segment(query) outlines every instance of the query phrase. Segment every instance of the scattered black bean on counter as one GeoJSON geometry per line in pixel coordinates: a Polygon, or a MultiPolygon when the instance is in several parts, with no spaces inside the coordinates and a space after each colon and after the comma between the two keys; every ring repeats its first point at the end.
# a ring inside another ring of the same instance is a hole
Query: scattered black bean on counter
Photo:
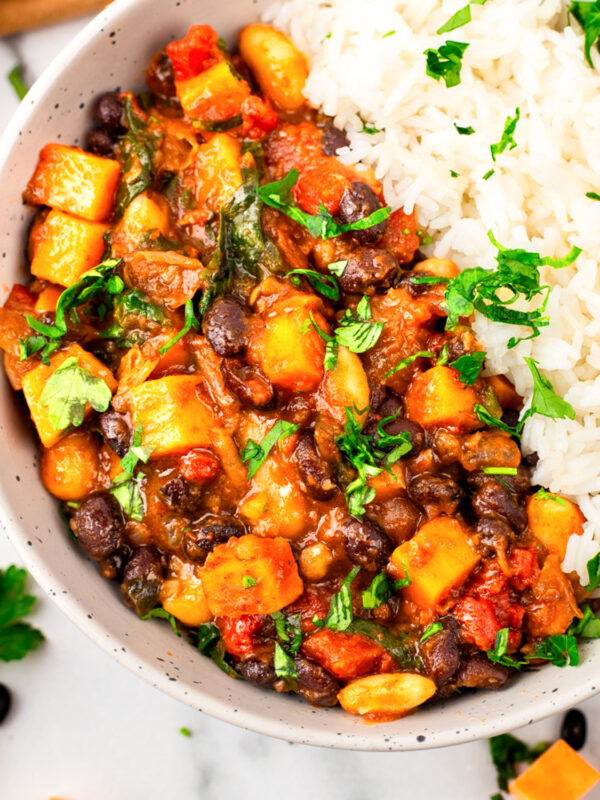
{"type": "Polygon", "coordinates": [[[577,709],[570,709],[565,716],[561,728],[561,738],[576,751],[580,750],[584,745],[586,740],[587,726],[586,719],[583,713],[577,709]]]}
{"type": "Polygon", "coordinates": [[[8,715],[11,705],[11,695],[9,690],[4,684],[0,684],[0,725],[8,715]]]}

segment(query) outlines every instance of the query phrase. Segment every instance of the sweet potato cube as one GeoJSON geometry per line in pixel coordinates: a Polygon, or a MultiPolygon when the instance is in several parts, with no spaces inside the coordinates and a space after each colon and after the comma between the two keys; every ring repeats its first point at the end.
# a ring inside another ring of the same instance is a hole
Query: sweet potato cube
{"type": "Polygon", "coordinates": [[[241,149],[239,141],[224,132],[215,135],[207,142],[199,147],[194,166],[194,171],[196,179],[196,198],[198,210],[205,210],[206,219],[213,213],[218,211],[232,196],[242,183],[241,165],[241,149]]]}
{"type": "Polygon", "coordinates": [[[200,578],[193,575],[188,575],[177,578],[171,578],[164,581],[160,591],[160,601],[164,610],[171,614],[185,625],[196,627],[204,622],[208,622],[212,617],[200,578]]]}
{"type": "Polygon", "coordinates": [[[387,651],[379,644],[359,634],[352,634],[334,631],[324,628],[303,641],[302,648],[302,653],[323,666],[336,677],[344,679],[355,678],[379,670],[382,659],[387,657],[387,651]]]}
{"type": "Polygon", "coordinates": [[[59,286],[48,286],[43,289],[37,297],[36,302],[33,310],[38,313],[52,312],[56,310],[58,300],[63,291],[63,287],[59,286]]]}
{"type": "Polygon", "coordinates": [[[472,431],[483,426],[473,410],[478,399],[473,387],[465,387],[461,382],[457,371],[447,366],[436,366],[416,376],[409,387],[405,400],[406,406],[406,415],[426,428],[442,426],[459,433],[472,431]]]}
{"type": "Polygon", "coordinates": [[[560,739],[546,751],[524,772],[508,785],[510,793],[517,800],[568,800],[579,800],[600,780],[600,773],[588,763],[563,740],[560,739]]]}
{"type": "Polygon", "coordinates": [[[169,231],[169,214],[166,202],[163,197],[150,195],[146,190],[132,200],[125,210],[122,217],[111,233],[111,240],[114,254],[118,256],[135,250],[146,232],[157,232],[167,237],[169,231]]]}
{"type": "Polygon", "coordinates": [[[59,211],[52,210],[40,226],[36,227],[33,234],[31,272],[35,276],[63,286],[68,287],[76,283],[82,274],[96,266],[101,260],[106,247],[103,237],[107,229],[106,225],[77,218],[59,211]]]}
{"type": "MultiPolygon", "coordinates": [[[[250,358],[258,364],[263,372],[276,387],[291,392],[311,392],[317,388],[324,374],[323,360],[326,344],[312,326],[308,309],[294,303],[286,303],[277,308],[266,318],[264,326],[256,330],[250,349],[250,358]]],[[[321,328],[326,329],[326,323],[320,314],[316,313],[315,318],[321,328]]]]}
{"type": "Polygon", "coordinates": [[[23,392],[32,418],[43,445],[48,448],[55,444],[64,432],[55,430],[51,424],[48,409],[41,401],[41,396],[47,381],[58,368],[67,358],[74,357],[78,358],[78,365],[105,381],[114,393],[117,384],[111,371],[94,356],[74,343],[66,348],[55,353],[50,359],[50,365],[39,365],[24,375],[22,381],[23,392]]]}
{"type": "Polygon", "coordinates": [[[240,113],[242,104],[245,99],[250,93],[250,87],[246,81],[235,76],[227,62],[223,60],[203,71],[194,77],[181,81],[176,81],[176,91],[185,113],[192,119],[207,121],[222,121],[240,113]]]}
{"type": "Polygon", "coordinates": [[[464,527],[456,518],[440,516],[422,526],[413,538],[399,546],[392,552],[391,561],[400,579],[407,573],[413,582],[402,590],[405,596],[423,608],[431,608],[447,596],[453,588],[463,583],[479,560],[479,555],[469,541],[464,527]]]}
{"type": "Polygon", "coordinates": [[[184,375],[173,375],[154,380],[145,381],[129,391],[129,406],[132,420],[141,422],[143,429],[143,444],[154,448],[151,458],[184,452],[195,447],[211,447],[211,430],[216,424],[211,411],[202,399],[198,390],[203,382],[202,376],[184,375]]]}
{"type": "Polygon", "coordinates": [[[121,169],[119,163],[112,159],[100,157],[76,148],[58,144],[48,144],[41,150],[37,166],[24,194],[25,201],[31,205],[46,205],[89,220],[99,222],[108,219],[113,209],[116,189],[121,169]]]}
{"type": "Polygon", "coordinates": [[[568,540],[572,534],[582,535],[583,531],[584,516],[577,505],[566,498],[560,496],[542,492],[538,493],[529,498],[527,505],[527,511],[530,531],[549,551],[558,555],[562,561],[565,555],[568,540]]]}
{"type": "Polygon", "coordinates": [[[291,603],[303,593],[303,586],[289,543],[283,538],[261,538],[249,533],[239,538],[232,537],[226,544],[219,545],[209,554],[201,571],[201,577],[210,610],[216,616],[238,616],[246,614],[268,614],[279,610],[291,603]]]}

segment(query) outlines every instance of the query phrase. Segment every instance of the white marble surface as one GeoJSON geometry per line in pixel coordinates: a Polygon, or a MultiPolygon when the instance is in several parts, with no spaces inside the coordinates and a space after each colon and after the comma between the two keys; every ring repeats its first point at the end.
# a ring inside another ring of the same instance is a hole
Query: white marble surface
{"type": "MultiPolygon", "coordinates": [[[[0,680],[13,688],[14,707],[0,730],[0,800],[46,800],[52,796],[72,800],[221,800],[236,797],[265,800],[311,798],[333,800],[411,800],[416,797],[428,800],[484,800],[497,790],[486,741],[441,750],[391,754],[338,752],[290,744],[240,730],[207,717],[163,695],[123,669],[83,636],[46,598],[41,597],[33,621],[47,636],[43,646],[24,661],[0,666],[0,680]],[[191,738],[180,735],[180,727],[190,728],[191,738]]],[[[65,43],[80,29],[83,19],[0,41],[0,131],[18,105],[13,90],[3,78],[18,59],[26,65],[25,76],[30,83],[65,43]]],[[[600,697],[583,704],[591,731],[583,754],[596,766],[600,765],[600,721],[594,720],[600,705],[600,697]]],[[[558,737],[561,719],[557,717],[527,728],[521,735],[529,742],[558,737]]],[[[0,567],[18,561],[11,544],[0,534],[0,567]]],[[[600,798],[600,788],[588,797],[600,798]]]]}

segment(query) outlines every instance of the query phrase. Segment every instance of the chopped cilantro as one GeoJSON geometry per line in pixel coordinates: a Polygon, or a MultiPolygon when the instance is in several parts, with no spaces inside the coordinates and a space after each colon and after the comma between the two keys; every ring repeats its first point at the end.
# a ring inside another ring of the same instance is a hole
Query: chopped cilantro
{"type": "Polygon", "coordinates": [[[514,117],[507,116],[501,138],[499,142],[490,145],[491,154],[494,162],[496,161],[496,157],[502,153],[508,148],[510,150],[514,149],[517,145],[514,136],[517,124],[520,118],[520,108],[516,107],[514,117]]]}
{"type": "Polygon", "coordinates": [[[21,619],[31,612],[36,601],[35,597],[26,593],[25,586],[27,575],[26,571],[12,564],[5,570],[0,569],[0,661],[20,660],[31,651],[37,648],[44,639],[41,632],[21,619]]]}
{"type": "Polygon", "coordinates": [[[573,15],[584,31],[584,47],[586,59],[590,67],[594,68],[591,53],[592,48],[595,44],[597,49],[600,49],[598,40],[600,36],[600,0],[593,2],[584,2],[576,1],[571,3],[568,9],[569,15],[573,15]]]}
{"type": "Polygon", "coordinates": [[[369,298],[365,295],[358,303],[355,312],[346,309],[334,333],[338,344],[347,347],[352,353],[362,353],[371,348],[376,344],[383,330],[384,323],[373,321],[369,298]]]}
{"type": "Polygon", "coordinates": [[[548,743],[540,742],[531,749],[527,744],[510,734],[502,734],[489,739],[491,759],[496,768],[498,785],[501,790],[508,791],[508,781],[516,777],[515,765],[520,762],[533,763],[548,747],[548,743]]]}
{"type": "Polygon", "coordinates": [[[540,659],[549,661],[554,665],[558,667],[570,666],[577,666],[579,663],[579,656],[576,638],[570,634],[558,634],[548,637],[537,645],[533,653],[528,655],[528,659],[540,659]]]}
{"type": "Polygon", "coordinates": [[[442,631],[444,626],[438,621],[437,621],[430,624],[426,629],[422,635],[419,641],[422,643],[432,636],[442,631]]]}
{"type": "Polygon", "coordinates": [[[154,449],[152,446],[142,446],[143,428],[139,421],[135,429],[131,446],[120,462],[123,472],[116,477],[111,486],[110,491],[117,500],[128,517],[136,521],[142,521],[145,510],[144,502],[140,488],[140,484],[142,477],[141,472],[134,476],[134,472],[139,462],[147,463],[154,449]]]}
{"type": "Polygon", "coordinates": [[[146,614],[141,617],[142,620],[147,620],[153,618],[158,618],[167,620],[176,634],[181,638],[181,634],[178,628],[176,618],[171,614],[161,607],[153,608],[146,614]]]}
{"type": "Polygon", "coordinates": [[[179,731],[179,733],[183,736],[187,738],[190,738],[192,734],[189,728],[185,727],[181,727],[179,731]]]}
{"type": "Polygon", "coordinates": [[[585,587],[588,592],[590,592],[600,586],[600,552],[599,552],[587,562],[587,569],[589,581],[588,585],[585,587]]]}
{"type": "Polygon", "coordinates": [[[299,428],[299,424],[293,424],[284,420],[278,419],[263,439],[260,445],[250,438],[241,452],[241,458],[243,462],[248,462],[248,479],[252,478],[260,467],[264,462],[272,448],[277,444],[280,446],[283,439],[295,433],[299,428]]]}
{"type": "Polygon", "coordinates": [[[565,499],[555,494],[549,492],[543,488],[541,488],[536,492],[535,497],[539,499],[543,499],[552,500],[558,504],[566,507],[567,503],[565,499]]]}
{"type": "Polygon", "coordinates": [[[244,589],[248,589],[257,586],[257,580],[253,577],[249,575],[244,575],[242,579],[242,584],[244,589]]]}
{"type": "Polygon", "coordinates": [[[274,661],[273,663],[276,676],[281,678],[295,680],[297,679],[298,673],[296,665],[294,661],[277,641],[276,641],[274,652],[274,661]]]}
{"type": "Polygon", "coordinates": [[[40,398],[42,404],[48,408],[50,422],[55,431],[61,431],[72,425],[77,426],[82,424],[86,407],[88,403],[97,411],[102,412],[107,410],[112,397],[112,391],[104,380],[94,375],[88,370],[78,366],[79,359],[75,357],[69,357],[58,367],[46,382],[40,398]]]}
{"type": "Polygon", "coordinates": [[[198,628],[196,645],[198,650],[205,655],[209,656],[221,670],[225,672],[229,677],[236,678],[241,678],[241,676],[225,659],[226,653],[224,645],[218,628],[213,623],[203,623],[198,628]]]}
{"type": "Polygon", "coordinates": [[[435,32],[439,35],[450,32],[466,24],[471,21],[471,16],[470,5],[468,4],[460,9],[443,25],[435,32]]]}
{"type": "Polygon", "coordinates": [[[475,132],[474,128],[470,126],[465,126],[467,127],[459,126],[456,122],[454,123],[453,123],[455,128],[459,134],[460,135],[471,135],[475,133],[475,132]]]}
{"type": "Polygon", "coordinates": [[[587,192],[585,196],[590,199],[597,201],[600,201],[600,194],[590,191],[592,192],[587,192]]]}
{"type": "Polygon", "coordinates": [[[300,280],[297,276],[301,275],[305,277],[313,288],[328,298],[334,301],[339,300],[339,289],[335,277],[328,275],[324,275],[314,270],[306,269],[295,269],[286,273],[286,278],[291,276],[291,281],[296,285],[300,285],[300,280]]]}
{"type": "Polygon", "coordinates": [[[387,38],[395,34],[397,32],[394,30],[389,30],[389,31],[384,34],[383,34],[382,38],[387,38]]]}
{"type": "Polygon", "coordinates": [[[13,88],[19,100],[23,99],[27,93],[29,88],[23,79],[22,74],[22,64],[16,64],[10,71],[6,77],[13,88]]]}
{"type": "Polygon", "coordinates": [[[487,655],[490,661],[512,668],[519,669],[526,662],[515,659],[507,655],[509,635],[509,628],[503,628],[497,631],[495,639],[495,644],[493,650],[488,650],[487,655]]]}
{"type": "Polygon", "coordinates": [[[326,628],[336,631],[345,631],[353,620],[352,605],[352,601],[350,589],[351,584],[360,570],[360,567],[355,566],[341,582],[339,591],[332,596],[329,611],[326,617],[322,620],[315,615],[312,620],[313,624],[317,627],[326,628]]]}
{"type": "Polygon", "coordinates": [[[447,89],[459,84],[460,80],[462,61],[464,54],[469,45],[465,43],[449,40],[437,49],[430,48],[425,51],[426,59],[426,74],[438,81],[443,78],[447,89]]]}
{"type": "Polygon", "coordinates": [[[337,277],[341,277],[348,263],[348,260],[339,260],[341,261],[332,262],[328,264],[328,271],[337,277]]]}
{"type": "Polygon", "coordinates": [[[551,382],[538,371],[536,359],[528,357],[524,357],[524,359],[530,369],[534,383],[534,390],[530,409],[526,413],[522,419],[537,413],[550,418],[559,419],[575,419],[575,411],[569,403],[555,393],[551,382]]]}
{"type": "Polygon", "coordinates": [[[412,584],[412,580],[410,576],[406,567],[403,567],[404,573],[404,577],[394,582],[393,587],[394,591],[410,586],[412,584]]]}
{"type": "Polygon", "coordinates": [[[281,641],[285,643],[288,650],[293,653],[297,652],[303,640],[301,626],[301,616],[299,612],[286,617],[281,610],[270,614],[275,623],[277,635],[281,641]]]}
{"type": "Polygon", "coordinates": [[[482,176],[482,179],[486,181],[490,179],[495,173],[495,169],[491,169],[482,176]]]}
{"type": "Polygon", "coordinates": [[[434,358],[435,356],[431,351],[419,351],[404,358],[393,368],[384,375],[383,380],[385,380],[395,374],[395,373],[404,369],[416,360],[421,357],[434,358]]]}
{"type": "Polygon", "coordinates": [[[193,299],[191,298],[185,301],[185,310],[184,327],[169,341],[162,347],[160,348],[159,352],[162,356],[179,341],[193,328],[196,330],[200,330],[200,324],[195,314],[193,304],[193,299]]]}
{"type": "Polygon", "coordinates": [[[472,385],[478,377],[487,353],[483,351],[475,351],[461,356],[457,359],[448,365],[459,372],[459,377],[462,383],[466,386],[472,385]]]}
{"type": "Polygon", "coordinates": [[[454,170],[450,170],[450,173],[451,177],[455,178],[459,177],[459,173],[455,172],[454,170]]]}
{"type": "Polygon", "coordinates": [[[567,632],[570,635],[594,639],[600,638],[600,618],[596,617],[589,605],[587,604],[580,607],[583,613],[582,619],[577,619],[572,623],[567,632]]]}
{"type": "Polygon", "coordinates": [[[416,285],[430,285],[445,284],[449,283],[451,279],[446,277],[425,275],[410,275],[408,279],[410,282],[416,285]]]}
{"type": "Polygon", "coordinates": [[[373,579],[369,587],[362,592],[362,601],[364,609],[374,609],[379,608],[382,604],[388,600],[391,594],[391,589],[386,572],[379,572],[373,579]]]}
{"type": "Polygon", "coordinates": [[[360,132],[363,133],[370,134],[368,135],[373,135],[381,132],[381,130],[374,126],[364,123],[362,128],[360,132]]]}

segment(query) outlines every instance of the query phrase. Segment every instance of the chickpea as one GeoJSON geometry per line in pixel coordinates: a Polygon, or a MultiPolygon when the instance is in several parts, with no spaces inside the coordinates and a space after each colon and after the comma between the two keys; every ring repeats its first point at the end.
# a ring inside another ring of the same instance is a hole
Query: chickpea
{"type": "Polygon", "coordinates": [[[415,265],[414,272],[425,273],[438,277],[455,278],[459,273],[456,263],[448,259],[430,258],[422,261],[415,265]]]}
{"type": "Polygon", "coordinates": [[[299,559],[299,566],[302,576],[310,580],[318,580],[323,579],[326,575],[333,562],[333,555],[330,549],[323,543],[318,542],[305,548],[301,553],[299,559]]]}

